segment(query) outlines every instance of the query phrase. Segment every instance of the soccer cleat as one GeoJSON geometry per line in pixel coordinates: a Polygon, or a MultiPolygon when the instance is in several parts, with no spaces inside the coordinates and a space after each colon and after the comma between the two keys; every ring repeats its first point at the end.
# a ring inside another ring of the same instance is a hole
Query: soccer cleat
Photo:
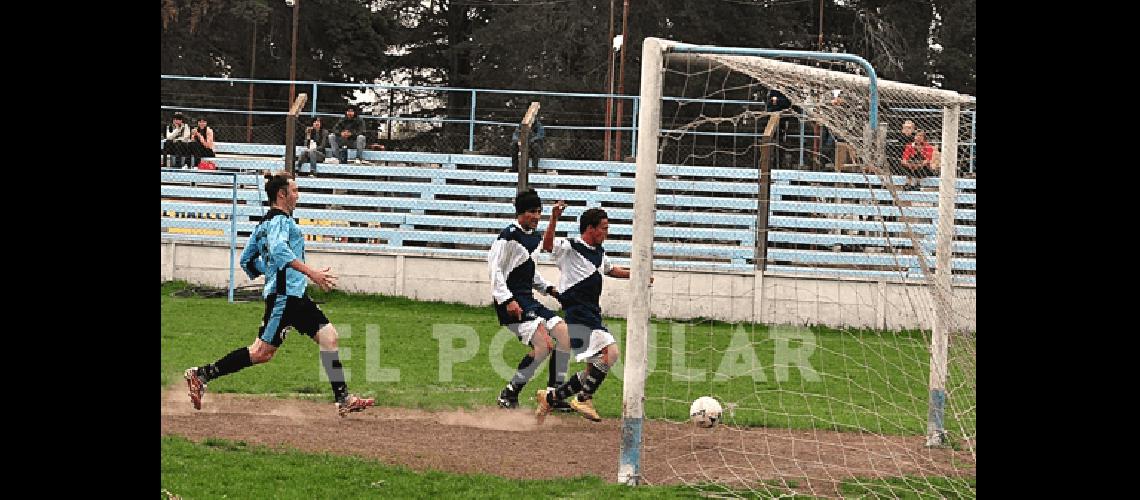
{"type": "Polygon", "coordinates": [[[370,398],[363,398],[350,394],[342,401],[336,403],[338,414],[342,417],[346,417],[348,413],[359,412],[375,405],[375,400],[370,398]]]}
{"type": "Polygon", "coordinates": [[[549,414],[552,408],[548,402],[546,396],[548,391],[545,389],[536,390],[536,412],[535,410],[536,421],[538,425],[542,425],[547,414],[549,414]]]}
{"type": "Polygon", "coordinates": [[[200,410],[202,397],[206,389],[206,385],[197,374],[197,367],[188,368],[184,373],[184,377],[188,385],[190,398],[193,405],[196,410],[200,410]]]}
{"type": "MultiPolygon", "coordinates": [[[[573,408],[564,400],[557,400],[551,405],[552,411],[567,412],[574,412],[573,408]]],[[[553,393],[555,390],[555,388],[547,387],[547,391],[553,393]]]]}
{"type": "Polygon", "coordinates": [[[519,404],[518,399],[518,394],[511,390],[509,386],[501,391],[497,401],[498,407],[506,409],[511,409],[518,408],[519,404]]]}
{"type": "Polygon", "coordinates": [[[577,397],[570,398],[569,404],[572,408],[583,416],[583,417],[595,422],[599,422],[602,420],[592,405],[592,400],[579,401],[577,397]]]}

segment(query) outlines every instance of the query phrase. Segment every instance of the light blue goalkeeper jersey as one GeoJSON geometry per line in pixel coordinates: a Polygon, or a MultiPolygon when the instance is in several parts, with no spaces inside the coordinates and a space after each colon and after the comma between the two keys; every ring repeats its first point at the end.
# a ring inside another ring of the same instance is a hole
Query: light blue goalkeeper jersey
{"type": "Polygon", "coordinates": [[[240,259],[241,268],[252,279],[264,274],[266,278],[263,296],[267,297],[272,294],[300,297],[304,296],[308,280],[304,274],[288,266],[294,259],[304,261],[304,236],[291,215],[272,207],[253,231],[240,259]]]}

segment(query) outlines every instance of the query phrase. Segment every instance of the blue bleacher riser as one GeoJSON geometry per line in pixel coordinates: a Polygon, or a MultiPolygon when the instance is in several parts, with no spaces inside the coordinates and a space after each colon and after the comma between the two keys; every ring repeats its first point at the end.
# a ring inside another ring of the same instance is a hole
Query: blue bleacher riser
{"type": "MultiPolygon", "coordinates": [[[[458,166],[508,167],[511,159],[497,156],[365,151],[365,158],[390,165],[322,164],[317,168],[324,174],[358,175],[399,181],[299,177],[298,182],[303,189],[301,204],[338,205],[340,209],[297,207],[296,218],[384,225],[390,227],[348,227],[305,224],[306,234],[387,241],[383,244],[309,242],[313,247],[382,249],[415,254],[485,256],[485,249],[400,248],[409,241],[489,247],[498,231],[515,215],[509,202],[438,200],[437,196],[510,199],[515,192],[516,173],[454,169],[458,166]],[[363,191],[372,195],[318,193],[310,190],[363,191]],[[458,185],[448,181],[468,181],[480,184],[458,185]],[[448,215],[425,215],[426,211],[442,211],[448,215]]],[[[913,231],[932,268],[938,212],[934,206],[879,206],[874,201],[892,198],[878,176],[859,174],[774,170],[768,243],[825,247],[834,245],[879,247],[883,253],[776,248],[768,247],[769,270],[832,276],[914,278],[919,264],[906,231],[913,231]],[[904,271],[815,268],[810,265],[871,265],[909,269],[904,271]],[[874,221],[877,216],[925,219],[914,223],[874,221]],[[852,187],[797,185],[792,182],[844,183],[852,187]],[[802,230],[825,230],[829,233],[809,233],[802,230]],[[843,199],[863,203],[832,203],[843,199]],[[798,201],[784,199],[793,196],[807,199],[798,201]]],[[[749,272],[755,251],[757,191],[756,169],[660,165],[658,185],[655,254],[674,260],[655,260],[655,267],[749,272]],[[669,227],[672,223],[714,225],[719,227],[669,227]],[[731,262],[688,261],[683,259],[712,257],[731,262]],[[724,180],[673,180],[670,176],[724,180]]],[[[612,221],[611,235],[631,236],[633,193],[613,191],[633,189],[634,163],[543,159],[542,168],[588,175],[530,174],[529,179],[549,203],[557,199],[605,207],[612,221]]],[[[195,170],[162,171],[162,210],[178,216],[162,218],[162,227],[228,230],[233,175],[195,170]],[[191,218],[186,215],[210,214],[211,218],[191,218]],[[166,198],[190,198],[196,201],[175,201],[166,198]]],[[[259,170],[282,168],[279,157],[259,160],[215,158],[221,172],[238,172],[238,235],[247,234],[265,210],[259,170]]],[[[976,241],[953,241],[954,253],[952,269],[976,271],[976,241]]],[[[284,155],[284,146],[218,143],[218,153],[284,155]]],[[[559,235],[577,236],[576,218],[587,208],[576,204],[568,208],[559,222],[559,235]]],[[[976,205],[976,179],[958,179],[957,205],[976,205]]],[[[934,205],[938,199],[937,191],[896,192],[899,199],[934,205]]],[[[611,240],[605,245],[617,262],[628,262],[629,240],[611,240]]],[[[226,236],[164,233],[164,238],[193,241],[229,241],[226,236]]],[[[976,225],[955,224],[955,236],[976,238],[976,225]]],[[[956,208],[957,221],[976,222],[976,209],[956,208]]],[[[954,276],[955,283],[976,283],[975,276],[954,276]]],[[[906,179],[895,175],[890,182],[901,185],[906,179]]],[[[937,186],[937,179],[925,179],[924,185],[937,186]]]]}

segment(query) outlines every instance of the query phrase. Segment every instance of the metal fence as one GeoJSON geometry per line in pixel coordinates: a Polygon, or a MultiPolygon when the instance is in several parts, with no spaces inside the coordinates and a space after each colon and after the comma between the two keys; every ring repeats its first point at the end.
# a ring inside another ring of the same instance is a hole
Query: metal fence
{"type": "MultiPolygon", "coordinates": [[[[542,157],[582,160],[623,160],[633,156],[636,148],[637,115],[640,97],[592,93],[577,93],[296,81],[296,92],[310,94],[301,122],[305,124],[317,115],[325,118],[327,130],[343,115],[348,104],[356,104],[368,129],[366,134],[371,148],[399,151],[509,155],[511,137],[531,101],[541,102],[540,119],[547,130],[542,157]],[[608,100],[623,101],[625,112],[619,121],[606,126],[605,111],[608,100]],[[611,144],[608,156],[605,145],[611,144]]],[[[198,118],[206,118],[218,141],[285,145],[285,111],[288,107],[290,81],[161,75],[161,128],[165,128],[174,112],[183,112],[190,120],[191,127],[198,118]]],[[[822,132],[793,116],[790,120],[783,148],[788,153],[785,168],[813,168],[809,153],[822,132]]],[[[963,172],[975,173],[976,111],[967,110],[960,121],[968,127],[960,142],[963,172]]],[[[697,99],[683,96],[665,98],[666,104],[702,104],[766,111],[769,104],[761,100],[697,99]]],[[[723,139],[716,145],[692,144],[690,154],[709,156],[712,166],[747,166],[749,155],[733,154],[722,158],[715,154],[723,145],[723,139]]],[[[744,125],[722,135],[750,148],[759,134],[744,125]]]]}

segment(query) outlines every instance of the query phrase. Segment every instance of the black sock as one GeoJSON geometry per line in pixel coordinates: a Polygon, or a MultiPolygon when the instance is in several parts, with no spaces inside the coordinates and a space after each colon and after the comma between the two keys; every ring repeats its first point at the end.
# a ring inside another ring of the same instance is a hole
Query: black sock
{"type": "Polygon", "coordinates": [[[534,358],[533,353],[527,353],[520,361],[516,372],[510,381],[509,384],[515,393],[520,392],[533,376],[537,366],[542,360],[534,358]]]}
{"type": "Polygon", "coordinates": [[[585,370],[575,374],[565,383],[561,385],[552,393],[548,393],[548,402],[553,404],[555,400],[565,400],[566,398],[583,390],[583,386],[582,379],[585,375],[585,370]]]}
{"type": "Polygon", "coordinates": [[[604,380],[608,372],[609,367],[600,362],[590,362],[585,370],[579,372],[566,383],[559,387],[554,394],[548,394],[547,398],[548,403],[552,404],[557,400],[562,400],[576,393],[579,401],[585,401],[592,399],[593,395],[604,380]]]}
{"type": "Polygon", "coordinates": [[[211,365],[207,365],[198,369],[198,375],[204,383],[210,380],[236,372],[253,365],[248,348],[246,347],[240,347],[229,353],[211,365]]]}
{"type": "Polygon", "coordinates": [[[334,395],[335,401],[340,402],[347,398],[348,391],[343,370],[338,351],[320,351],[320,358],[325,371],[329,379],[334,395]]]}
{"type": "Polygon", "coordinates": [[[600,361],[594,361],[589,363],[583,372],[582,381],[582,390],[579,396],[579,401],[585,401],[591,398],[608,374],[609,367],[600,361]]]}

